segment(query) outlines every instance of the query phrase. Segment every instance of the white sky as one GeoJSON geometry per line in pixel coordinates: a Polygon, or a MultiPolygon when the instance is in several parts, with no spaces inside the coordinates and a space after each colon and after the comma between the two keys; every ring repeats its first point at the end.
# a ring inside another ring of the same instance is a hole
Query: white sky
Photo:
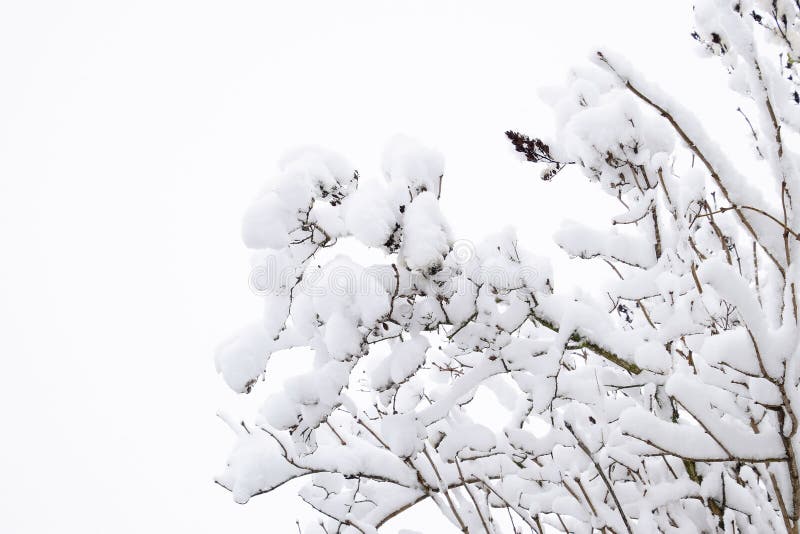
{"type": "Polygon", "coordinates": [[[686,2],[616,1],[611,2],[318,0],[297,2],[37,2],[0,2],[0,358],[0,533],[294,532],[294,514],[301,509],[289,490],[240,506],[211,481],[223,465],[232,437],[214,413],[237,402],[213,370],[213,348],[236,328],[257,318],[260,303],[247,288],[247,254],[239,238],[240,217],[247,203],[273,172],[282,150],[300,143],[321,144],[344,153],[366,175],[377,172],[383,142],[396,131],[413,135],[443,151],[447,164],[442,204],[459,237],[476,237],[509,224],[516,225],[527,248],[553,254],[550,236],[562,217],[600,218],[610,206],[578,177],[566,174],[550,185],[539,182],[537,168],[519,163],[510,152],[502,131],[512,127],[534,134],[551,132],[551,120],[537,96],[537,88],[561,83],[569,66],[580,64],[597,43],[623,51],[646,73],[688,96],[704,87],[704,64],[691,54],[691,10],[686,2]]]}

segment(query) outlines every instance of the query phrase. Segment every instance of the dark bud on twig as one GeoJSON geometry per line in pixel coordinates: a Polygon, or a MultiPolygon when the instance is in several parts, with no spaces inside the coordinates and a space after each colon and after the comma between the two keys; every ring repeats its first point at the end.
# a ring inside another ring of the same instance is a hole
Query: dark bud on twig
{"type": "Polygon", "coordinates": [[[528,161],[536,163],[543,162],[548,164],[547,168],[543,171],[541,178],[547,181],[551,180],[555,175],[567,165],[567,163],[561,162],[553,158],[550,151],[550,147],[539,138],[533,138],[521,133],[509,130],[504,133],[513,144],[516,151],[523,154],[528,161]]]}
{"type": "Polygon", "coordinates": [[[524,134],[509,130],[504,133],[511,141],[514,146],[516,151],[524,154],[527,160],[535,163],[540,161],[553,162],[550,152],[549,146],[537,138],[531,138],[524,134]]]}

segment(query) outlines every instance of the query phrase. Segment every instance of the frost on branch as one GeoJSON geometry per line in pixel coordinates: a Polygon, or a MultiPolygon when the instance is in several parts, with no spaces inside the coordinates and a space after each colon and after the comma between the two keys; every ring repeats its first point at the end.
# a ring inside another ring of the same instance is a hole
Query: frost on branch
{"type": "Polygon", "coordinates": [[[620,212],[601,229],[566,222],[555,238],[569,255],[614,273],[614,283],[594,287],[591,279],[579,295],[559,290],[547,261],[528,253],[509,230],[476,245],[454,237],[438,204],[444,174],[442,156],[405,138],[394,139],[384,154],[383,177],[360,176],[344,159],[319,149],[300,149],[283,160],[280,177],[256,199],[245,218],[243,237],[253,252],[252,286],[264,298],[264,318],[219,347],[216,367],[234,390],[258,397],[257,414],[242,422],[226,417],[239,440],[218,480],[240,503],[297,478],[307,482],[299,496],[320,514],[302,527],[307,532],[373,532],[428,498],[459,532],[797,532],[800,495],[798,468],[798,216],[792,205],[798,194],[796,75],[798,8],[795,2],[698,1],[695,35],[701,49],[721,58],[737,99],[742,135],[752,141],[752,175],[733,162],[713,124],[700,124],[691,110],[648,82],[622,59],[605,50],[572,75],[567,86],[550,97],[559,126],[548,140],[508,131],[514,148],[551,178],[576,179],[581,174],[619,201],[620,212]],[[314,355],[309,369],[260,395],[259,379],[271,381],[269,358],[294,358],[304,350],[314,355]],[[359,256],[336,255],[356,241],[381,263],[364,264],[359,256]],[[487,396],[497,402],[491,412],[480,408],[487,396]]]}

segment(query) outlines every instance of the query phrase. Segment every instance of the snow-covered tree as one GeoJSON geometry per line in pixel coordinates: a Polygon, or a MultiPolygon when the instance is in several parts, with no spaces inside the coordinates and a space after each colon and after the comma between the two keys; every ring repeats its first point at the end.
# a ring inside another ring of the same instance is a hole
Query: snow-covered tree
{"type": "Polygon", "coordinates": [[[697,3],[695,39],[726,68],[752,154],[728,154],[711,124],[704,124],[615,54],[600,52],[552,99],[559,127],[548,141],[508,131],[516,150],[544,167],[544,180],[572,167],[618,200],[621,212],[602,229],[566,223],[556,237],[567,253],[613,271],[616,281],[586,294],[561,293],[547,261],[524,251],[512,232],[504,231],[474,247],[453,238],[438,204],[444,169],[441,156],[406,139],[396,139],[384,153],[384,176],[370,181],[340,157],[317,148],[290,153],[281,164],[282,175],[254,203],[244,218],[244,241],[254,252],[254,285],[265,300],[265,317],[220,347],[216,365],[231,388],[244,394],[259,386],[269,359],[311,352],[309,371],[289,380],[265,401],[254,421],[225,416],[239,440],[218,480],[241,503],[301,476],[308,481],[299,496],[320,513],[303,532],[375,532],[390,519],[428,499],[462,532],[797,532],[800,507],[798,412],[800,408],[800,353],[798,319],[800,212],[793,204],[800,196],[798,168],[800,5],[796,0],[705,0],[697,3]],[[352,250],[355,242],[384,261],[373,266],[357,263],[358,254],[334,256],[331,251],[352,250]],[[503,410],[480,410],[486,391],[503,410]]]}

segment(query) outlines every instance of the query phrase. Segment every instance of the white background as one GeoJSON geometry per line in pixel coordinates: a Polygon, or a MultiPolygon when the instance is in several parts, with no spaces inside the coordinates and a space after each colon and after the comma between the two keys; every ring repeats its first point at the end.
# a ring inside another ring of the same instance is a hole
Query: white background
{"type": "MultiPolygon", "coordinates": [[[[237,402],[213,370],[214,345],[259,314],[259,301],[247,289],[247,253],[239,239],[240,216],[248,202],[273,173],[282,151],[299,143],[317,143],[342,152],[366,175],[378,173],[383,142],[394,133],[405,132],[441,149],[447,160],[442,203],[458,237],[476,237],[509,224],[516,225],[527,248],[554,255],[550,237],[561,218],[604,216],[610,204],[578,176],[565,173],[551,185],[539,182],[537,168],[518,162],[502,133],[510,127],[541,136],[552,131],[551,117],[536,95],[539,87],[561,84],[570,66],[584,64],[594,45],[609,46],[625,53],[644,72],[685,95],[702,92],[704,64],[691,51],[691,7],[686,2],[424,1],[180,2],[0,2],[0,412],[0,533],[144,533],[295,532],[294,515],[307,512],[293,497],[293,487],[239,507],[212,479],[224,464],[232,436],[214,413],[237,402]]],[[[565,284],[580,284],[580,270],[564,270],[565,284]]]]}

